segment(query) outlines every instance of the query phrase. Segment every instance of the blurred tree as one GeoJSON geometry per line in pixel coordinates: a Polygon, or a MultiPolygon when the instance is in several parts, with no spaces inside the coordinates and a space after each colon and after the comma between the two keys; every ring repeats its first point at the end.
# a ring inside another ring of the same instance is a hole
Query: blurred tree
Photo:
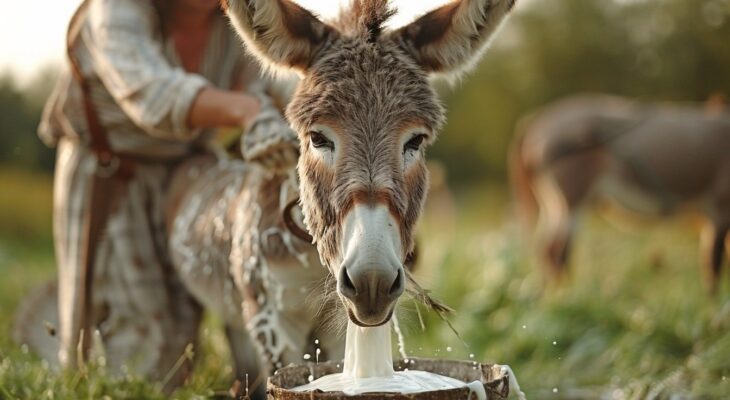
{"type": "Polygon", "coordinates": [[[15,77],[7,73],[0,76],[0,164],[17,166],[22,168],[51,170],[53,163],[53,152],[40,142],[36,135],[36,131],[44,103],[55,80],[55,68],[46,67],[22,90],[17,86],[15,77]]]}
{"type": "Polygon", "coordinates": [[[539,106],[559,97],[578,92],[602,92],[661,101],[703,101],[715,93],[730,93],[730,0],[546,0],[520,3],[519,11],[510,19],[481,64],[467,80],[467,84],[459,84],[447,91],[446,100],[449,111],[449,123],[430,155],[448,164],[451,182],[469,182],[475,179],[503,179],[508,146],[519,118],[539,106]]]}
{"type": "Polygon", "coordinates": [[[4,163],[18,164],[28,166],[33,164],[33,160],[29,160],[25,152],[32,142],[34,129],[34,123],[33,119],[22,92],[15,86],[14,79],[9,75],[0,76],[0,109],[3,115],[0,119],[0,161],[4,163]]]}
{"type": "MultiPolygon", "coordinates": [[[[505,159],[515,125],[521,116],[556,98],[578,92],[602,92],[661,101],[703,101],[715,93],[730,94],[730,0],[527,0],[519,2],[516,12],[477,70],[451,88],[442,88],[448,108],[449,123],[430,155],[446,164],[449,171],[449,181],[455,183],[487,179],[502,180],[505,174],[505,159]]],[[[27,167],[51,169],[52,153],[39,142],[35,133],[41,110],[56,75],[55,69],[46,66],[26,87],[19,88],[8,74],[0,76],[0,164],[14,164],[27,167]]]]}

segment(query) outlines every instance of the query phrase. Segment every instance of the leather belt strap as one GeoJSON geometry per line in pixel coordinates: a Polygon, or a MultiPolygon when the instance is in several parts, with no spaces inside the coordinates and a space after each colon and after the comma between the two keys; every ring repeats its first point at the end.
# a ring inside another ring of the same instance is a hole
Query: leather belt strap
{"type": "Polygon", "coordinates": [[[91,96],[91,88],[84,76],[79,62],[74,52],[74,48],[83,26],[84,18],[91,0],[84,0],[72,17],[67,34],[67,54],[72,75],[81,88],[84,111],[89,137],[89,147],[96,156],[97,164],[90,186],[88,208],[84,210],[80,262],[78,269],[77,287],[75,288],[72,317],[69,326],[71,336],[64,345],[66,366],[71,367],[77,363],[81,363],[88,357],[93,332],[92,307],[94,268],[99,240],[104,233],[109,215],[112,211],[114,199],[122,195],[127,183],[133,174],[135,160],[115,153],[110,147],[106,131],[101,123],[91,96]],[[77,348],[81,351],[75,355],[80,356],[78,360],[73,353],[77,348]]]}
{"type": "Polygon", "coordinates": [[[100,167],[106,169],[107,175],[119,175],[126,178],[131,177],[134,161],[113,152],[109,143],[106,131],[100,121],[91,97],[91,88],[84,76],[79,62],[74,52],[74,48],[83,26],[84,18],[91,0],[84,0],[71,19],[67,35],[67,53],[72,75],[81,88],[84,111],[89,137],[89,146],[96,155],[100,167]]]}
{"type": "Polygon", "coordinates": [[[298,225],[294,218],[292,214],[293,208],[298,205],[300,199],[297,197],[289,202],[286,206],[283,211],[283,220],[286,226],[292,234],[301,240],[310,244],[314,244],[314,240],[308,231],[298,225]]]}

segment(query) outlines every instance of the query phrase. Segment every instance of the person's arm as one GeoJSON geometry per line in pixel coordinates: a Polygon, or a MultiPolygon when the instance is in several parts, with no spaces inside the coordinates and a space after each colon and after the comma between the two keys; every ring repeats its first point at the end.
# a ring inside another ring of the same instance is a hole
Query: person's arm
{"type": "Polygon", "coordinates": [[[175,140],[193,140],[204,127],[245,126],[258,110],[257,101],[251,96],[240,93],[228,92],[212,88],[210,83],[200,75],[185,72],[182,68],[172,66],[165,57],[163,45],[159,36],[156,11],[150,1],[126,0],[96,0],[90,5],[88,18],[81,35],[92,68],[114,99],[136,125],[151,136],[175,140]]]}
{"type": "Polygon", "coordinates": [[[187,119],[187,125],[192,128],[237,127],[248,127],[260,110],[261,106],[260,102],[254,97],[244,93],[221,90],[210,87],[204,87],[197,95],[190,108],[187,119]]]}

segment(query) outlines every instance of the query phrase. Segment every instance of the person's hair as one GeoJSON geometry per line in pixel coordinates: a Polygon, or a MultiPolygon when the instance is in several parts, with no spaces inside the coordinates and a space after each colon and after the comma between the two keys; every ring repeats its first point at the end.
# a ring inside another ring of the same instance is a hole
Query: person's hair
{"type": "MultiPolygon", "coordinates": [[[[157,12],[159,23],[160,31],[164,39],[166,35],[172,8],[174,3],[177,0],[151,0],[157,12]]],[[[220,12],[222,13],[226,3],[224,1],[220,1],[220,12]]]]}
{"type": "Polygon", "coordinates": [[[166,29],[166,25],[167,19],[170,14],[171,9],[173,0],[151,0],[157,12],[159,23],[159,28],[163,38],[165,37],[166,29]]]}

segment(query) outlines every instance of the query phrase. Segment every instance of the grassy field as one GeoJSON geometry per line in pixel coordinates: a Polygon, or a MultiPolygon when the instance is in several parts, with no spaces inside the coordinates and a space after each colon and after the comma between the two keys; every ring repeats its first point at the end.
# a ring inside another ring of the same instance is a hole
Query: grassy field
{"type": "MultiPolygon", "coordinates": [[[[406,301],[399,315],[406,332],[406,349],[410,355],[465,359],[511,364],[529,398],[667,398],[675,394],[682,398],[720,399],[730,397],[730,279],[725,275],[719,297],[711,299],[704,294],[697,258],[697,236],[690,224],[674,220],[636,231],[622,231],[590,212],[583,219],[572,259],[571,278],[560,287],[544,290],[541,273],[530,260],[527,241],[519,236],[510,214],[504,190],[463,191],[454,203],[446,197],[435,198],[418,233],[423,251],[418,275],[423,284],[457,310],[452,320],[468,348],[435,315],[425,315],[426,331],[419,330],[413,305],[406,301]]],[[[26,291],[54,276],[50,233],[50,178],[14,171],[0,170],[0,381],[0,399],[165,398],[157,386],[132,377],[110,378],[99,365],[58,375],[22,347],[12,343],[9,336],[14,310],[26,291]]],[[[210,318],[205,324],[199,362],[192,381],[175,393],[174,398],[212,398],[224,395],[231,381],[223,335],[210,318]]]]}

